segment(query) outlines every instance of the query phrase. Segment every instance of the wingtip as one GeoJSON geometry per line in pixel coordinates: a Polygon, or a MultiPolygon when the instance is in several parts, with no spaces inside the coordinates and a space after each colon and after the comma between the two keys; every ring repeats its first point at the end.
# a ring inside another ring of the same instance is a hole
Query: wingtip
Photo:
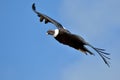
{"type": "Polygon", "coordinates": [[[35,3],[32,4],[32,9],[35,10],[35,3]]]}
{"type": "Polygon", "coordinates": [[[106,61],[108,62],[105,62],[105,63],[110,69],[110,62],[106,61]]]}

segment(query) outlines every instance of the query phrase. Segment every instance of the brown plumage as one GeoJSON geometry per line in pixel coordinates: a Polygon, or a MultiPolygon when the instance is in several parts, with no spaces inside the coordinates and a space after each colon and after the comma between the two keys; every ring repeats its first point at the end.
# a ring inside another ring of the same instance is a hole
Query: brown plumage
{"type": "Polygon", "coordinates": [[[88,53],[92,55],[95,55],[89,50],[88,50],[86,46],[88,46],[92,48],[98,53],[105,63],[106,64],[109,66],[110,66],[108,61],[105,59],[111,59],[105,55],[109,55],[109,53],[103,52],[106,50],[94,47],[87,42],[81,37],[75,34],[73,34],[62,26],[60,23],[44,14],[40,13],[41,12],[36,11],[35,4],[33,4],[32,7],[33,11],[38,15],[39,18],[40,16],[40,21],[41,23],[44,19],[45,23],[51,22],[50,23],[54,24],[57,28],[56,30],[49,30],[46,32],[50,35],[54,36],[55,39],[59,42],[65,45],[67,45],[77,50],[79,50],[86,54],[88,53]]]}

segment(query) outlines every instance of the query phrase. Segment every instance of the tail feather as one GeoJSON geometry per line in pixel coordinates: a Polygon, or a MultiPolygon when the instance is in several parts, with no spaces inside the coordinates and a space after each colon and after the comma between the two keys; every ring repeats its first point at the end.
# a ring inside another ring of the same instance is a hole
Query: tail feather
{"type": "Polygon", "coordinates": [[[87,49],[87,52],[92,55],[94,55],[94,53],[93,53],[87,49]]]}
{"type": "Polygon", "coordinates": [[[83,49],[79,49],[79,50],[87,55],[88,52],[90,55],[94,55],[94,53],[93,53],[86,48],[87,47],[83,47],[83,49]]]}

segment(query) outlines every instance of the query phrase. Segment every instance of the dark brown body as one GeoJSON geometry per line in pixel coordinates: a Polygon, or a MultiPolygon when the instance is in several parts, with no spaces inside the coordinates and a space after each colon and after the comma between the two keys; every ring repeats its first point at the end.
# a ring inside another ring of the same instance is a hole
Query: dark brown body
{"type": "MultiPolygon", "coordinates": [[[[36,10],[35,3],[33,3],[32,7],[33,11],[37,14],[40,20],[40,22],[43,22],[44,20],[45,24],[47,23],[51,23],[55,25],[59,30],[59,34],[54,38],[61,43],[69,46],[74,48],[78,50],[80,50],[86,54],[87,54],[87,52],[91,54],[91,55],[95,55],[84,46],[86,45],[92,48],[98,53],[105,63],[106,64],[109,66],[110,66],[108,61],[105,59],[111,59],[105,55],[109,55],[109,53],[103,52],[106,50],[104,49],[94,47],[88,43],[81,37],[77,35],[71,33],[63,27],[60,23],[46,15],[41,13],[37,11],[36,10]]],[[[55,36],[54,35],[53,33],[56,31],[52,31],[51,34],[51,35],[55,36]]]]}
{"type": "Polygon", "coordinates": [[[83,46],[87,44],[86,43],[82,37],[81,39],[81,37],[66,31],[67,30],[61,29],[60,28],[59,33],[56,38],[55,36],[55,39],[61,43],[69,46],[74,48],[78,50],[82,50],[80,51],[85,52],[88,50],[83,46]]]}

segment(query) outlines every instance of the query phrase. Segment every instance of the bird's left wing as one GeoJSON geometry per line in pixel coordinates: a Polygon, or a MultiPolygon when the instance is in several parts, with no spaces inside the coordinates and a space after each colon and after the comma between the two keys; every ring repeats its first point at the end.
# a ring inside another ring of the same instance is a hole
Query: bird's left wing
{"type": "Polygon", "coordinates": [[[64,28],[60,23],[53,19],[44,14],[40,13],[41,12],[36,11],[35,3],[33,3],[32,8],[34,12],[38,15],[39,18],[40,16],[40,21],[41,23],[44,19],[45,20],[45,24],[49,22],[55,25],[58,29],[63,28],[64,30],[64,28]]]}

